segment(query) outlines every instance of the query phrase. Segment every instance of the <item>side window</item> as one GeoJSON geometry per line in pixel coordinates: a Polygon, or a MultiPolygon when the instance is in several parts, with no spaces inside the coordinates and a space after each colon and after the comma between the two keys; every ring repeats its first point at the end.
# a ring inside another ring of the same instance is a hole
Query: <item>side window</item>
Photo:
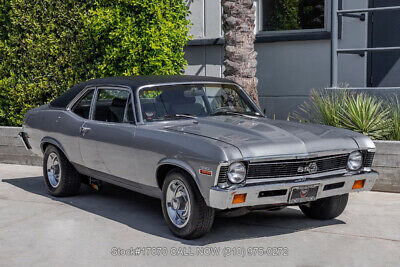
{"type": "Polygon", "coordinates": [[[85,119],[89,119],[90,110],[91,104],[91,102],[93,98],[94,92],[96,90],[92,89],[85,93],[85,95],[73,106],[72,111],[73,112],[79,116],[85,119]]]}
{"type": "Polygon", "coordinates": [[[109,122],[113,122],[122,123],[124,119],[125,109],[129,95],[129,91],[120,89],[98,89],[98,95],[93,116],[94,120],[109,122]]]}

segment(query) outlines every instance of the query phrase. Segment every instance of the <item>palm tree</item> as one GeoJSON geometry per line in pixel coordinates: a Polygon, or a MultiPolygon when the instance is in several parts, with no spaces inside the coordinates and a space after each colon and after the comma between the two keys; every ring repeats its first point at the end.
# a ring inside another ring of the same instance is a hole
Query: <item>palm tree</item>
{"type": "Polygon", "coordinates": [[[225,77],[232,80],[242,86],[258,105],[258,95],[257,88],[258,80],[255,76],[256,72],[257,62],[256,58],[257,54],[254,49],[255,33],[254,35],[255,19],[255,6],[253,0],[222,0],[223,15],[222,16],[225,41],[224,49],[225,53],[224,63],[225,69],[224,73],[225,77]]]}

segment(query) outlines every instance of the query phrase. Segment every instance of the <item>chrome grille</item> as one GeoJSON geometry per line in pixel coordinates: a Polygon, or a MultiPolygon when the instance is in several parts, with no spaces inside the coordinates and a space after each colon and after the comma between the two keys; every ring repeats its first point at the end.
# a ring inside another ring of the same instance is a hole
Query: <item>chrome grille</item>
{"type": "Polygon", "coordinates": [[[218,179],[218,183],[223,183],[227,182],[227,176],[228,168],[230,167],[226,166],[221,166],[220,169],[218,179]]]}
{"type": "Polygon", "coordinates": [[[363,166],[366,167],[371,167],[372,165],[375,153],[374,152],[370,152],[366,151],[363,154],[363,166]]]}
{"type": "Polygon", "coordinates": [[[312,173],[320,173],[342,169],[346,169],[349,154],[342,154],[340,155],[330,156],[324,157],[305,159],[300,159],[270,162],[250,163],[248,167],[247,179],[257,179],[270,178],[289,177],[306,175],[311,174],[308,172],[299,172],[299,168],[303,168],[308,166],[313,163],[315,163],[317,167],[317,171],[312,173]]]}

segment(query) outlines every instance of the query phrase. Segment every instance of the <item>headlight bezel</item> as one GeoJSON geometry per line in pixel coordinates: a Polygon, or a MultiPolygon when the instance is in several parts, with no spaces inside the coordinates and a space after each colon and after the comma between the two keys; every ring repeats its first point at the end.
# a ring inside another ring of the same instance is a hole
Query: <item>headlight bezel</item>
{"type": "Polygon", "coordinates": [[[363,153],[360,151],[354,151],[349,154],[349,155],[347,163],[347,169],[350,171],[359,171],[362,169],[363,165],[363,153]]]}
{"type": "Polygon", "coordinates": [[[245,183],[247,174],[247,169],[246,165],[242,162],[234,162],[229,165],[227,173],[227,180],[232,184],[237,185],[245,183]],[[235,173],[232,171],[236,171],[235,173]]]}

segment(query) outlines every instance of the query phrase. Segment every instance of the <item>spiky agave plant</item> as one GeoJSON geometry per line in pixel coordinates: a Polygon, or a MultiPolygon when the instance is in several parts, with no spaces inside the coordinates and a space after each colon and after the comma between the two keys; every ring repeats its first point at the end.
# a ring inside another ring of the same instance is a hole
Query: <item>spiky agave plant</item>
{"type": "Polygon", "coordinates": [[[339,120],[339,116],[338,116],[344,101],[347,97],[348,93],[346,90],[339,90],[335,91],[331,90],[317,90],[313,89],[311,92],[310,101],[303,104],[300,108],[300,112],[295,112],[293,118],[300,121],[307,122],[323,124],[337,127],[340,126],[339,120]]]}
{"type": "Polygon", "coordinates": [[[388,116],[389,115],[389,111],[388,107],[384,105],[384,102],[364,93],[357,94],[349,94],[343,103],[338,114],[338,117],[341,127],[349,129],[366,135],[373,139],[383,139],[389,135],[391,126],[390,120],[388,116]]]}
{"type": "Polygon", "coordinates": [[[396,95],[389,100],[388,108],[389,110],[389,115],[391,122],[391,131],[388,139],[393,140],[400,140],[400,102],[398,96],[396,95]]]}

